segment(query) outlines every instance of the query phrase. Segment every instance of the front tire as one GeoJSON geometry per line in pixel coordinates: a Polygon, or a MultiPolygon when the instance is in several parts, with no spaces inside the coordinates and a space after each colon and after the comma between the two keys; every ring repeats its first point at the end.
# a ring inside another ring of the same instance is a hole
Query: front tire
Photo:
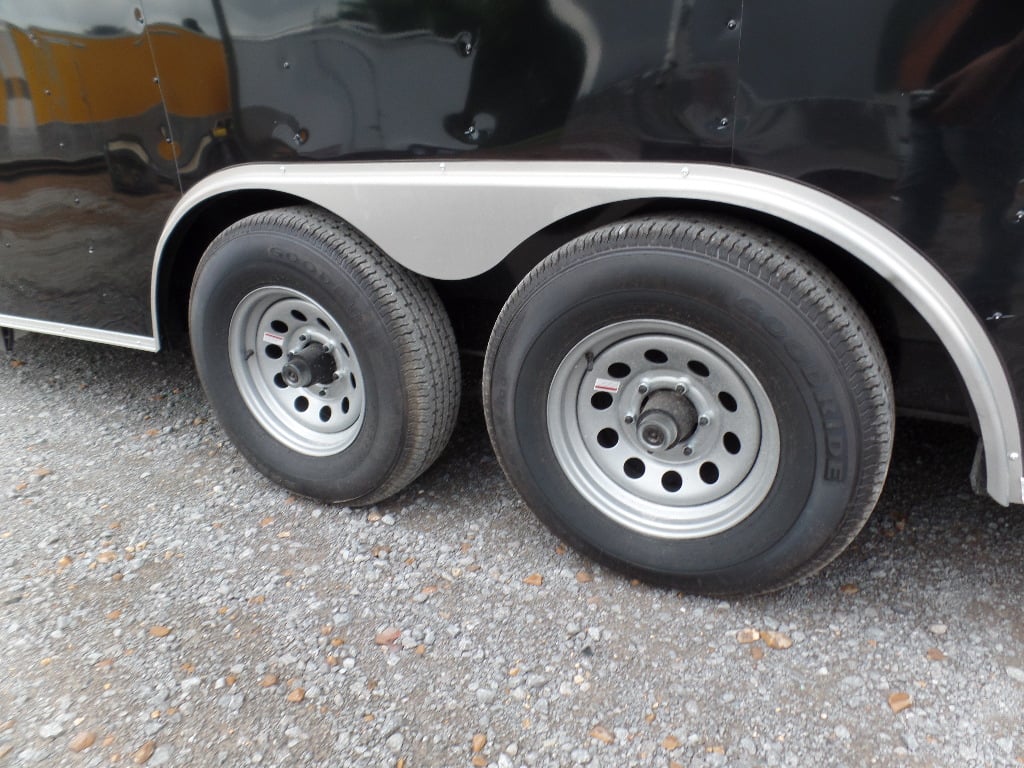
{"type": "Polygon", "coordinates": [[[878,339],[853,299],[824,269],[799,250],[764,231],[730,219],[665,217],[622,221],[575,239],[540,263],[513,293],[497,320],[485,361],[484,398],[491,437],[505,472],[535,512],[556,534],[595,558],[632,574],[697,592],[723,594],[773,590],[815,572],[840,553],[861,528],[877,501],[889,460],[892,426],[891,383],[878,339]]]}
{"type": "Polygon", "coordinates": [[[400,491],[435,460],[451,435],[458,409],[460,377],[454,334],[437,294],[426,280],[401,269],[347,224],[315,208],[295,207],[259,213],[235,223],[213,241],[196,270],[190,302],[190,337],[199,376],[220,422],[237,447],[260,472],[288,488],[313,498],[367,505],[400,491]]]}

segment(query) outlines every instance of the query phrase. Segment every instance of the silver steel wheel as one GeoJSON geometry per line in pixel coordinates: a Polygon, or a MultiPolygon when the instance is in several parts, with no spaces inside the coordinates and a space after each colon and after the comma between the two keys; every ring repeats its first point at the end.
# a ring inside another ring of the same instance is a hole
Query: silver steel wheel
{"type": "Polygon", "coordinates": [[[556,457],[570,482],[591,504],[618,523],[645,535],[670,539],[690,539],[714,535],[735,526],[757,508],[772,486],[779,466],[780,446],[778,422],[765,390],[751,370],[723,344],[696,329],[666,321],[640,320],[615,323],[592,333],[575,346],[558,367],[548,392],[547,419],[550,440],[556,457]]]}
{"type": "Polygon", "coordinates": [[[295,451],[312,456],[328,456],[342,451],[355,440],[362,424],[365,410],[364,382],[355,350],[339,323],[319,304],[304,294],[289,288],[274,286],[254,290],[242,299],[232,314],[228,335],[229,363],[239,391],[246,405],[263,428],[277,440],[295,451]]]}

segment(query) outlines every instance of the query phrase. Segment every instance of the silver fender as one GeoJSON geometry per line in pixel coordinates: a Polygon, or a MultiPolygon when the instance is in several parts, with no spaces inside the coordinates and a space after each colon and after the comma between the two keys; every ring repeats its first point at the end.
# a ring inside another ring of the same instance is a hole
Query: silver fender
{"type": "Polygon", "coordinates": [[[817,234],[853,255],[895,287],[921,314],[945,346],[964,381],[978,417],[987,463],[987,493],[1000,504],[1024,501],[1020,437],[1015,400],[1005,369],[984,327],[960,294],[927,258],[879,222],[859,210],[821,191],[766,173],[717,165],[652,163],[516,161],[399,162],[241,165],[211,175],[188,191],[170,215],[158,245],[153,274],[154,339],[159,338],[156,313],[156,281],[163,252],[173,232],[194,208],[216,197],[241,190],[269,190],[290,194],[332,211],[365,234],[398,263],[430,278],[461,279],[481,274],[502,261],[518,245],[548,225],[577,212],[610,203],[634,199],[663,198],[716,202],[767,213],[817,234]]]}

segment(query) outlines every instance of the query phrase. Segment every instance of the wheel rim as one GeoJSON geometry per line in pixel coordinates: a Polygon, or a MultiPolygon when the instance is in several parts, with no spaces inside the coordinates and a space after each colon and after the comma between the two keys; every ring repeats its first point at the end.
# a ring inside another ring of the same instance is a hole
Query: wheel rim
{"type": "Polygon", "coordinates": [[[668,321],[638,320],[611,324],[587,336],[571,350],[556,370],[547,398],[548,431],[554,454],[570,482],[598,510],[616,522],[644,535],[674,539],[701,538],[725,531],[748,517],[766,496],[778,471],[780,448],[778,423],[768,396],[753,372],[726,346],[696,329],[668,321]]]}
{"type": "Polygon", "coordinates": [[[234,311],[229,326],[228,351],[230,366],[242,400],[263,428],[273,437],[293,450],[312,456],[332,455],[348,447],[358,435],[365,412],[364,381],[354,347],[339,323],[313,299],[293,289],[275,286],[257,289],[243,298],[234,311]],[[295,372],[312,371],[304,378],[295,372]]]}

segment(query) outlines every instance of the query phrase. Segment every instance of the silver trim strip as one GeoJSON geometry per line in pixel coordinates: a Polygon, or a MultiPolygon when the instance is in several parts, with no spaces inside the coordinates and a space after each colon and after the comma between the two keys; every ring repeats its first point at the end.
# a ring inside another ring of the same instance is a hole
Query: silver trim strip
{"type": "Polygon", "coordinates": [[[193,208],[216,196],[246,189],[287,192],[336,213],[361,231],[399,263],[431,278],[460,279],[479,274],[494,266],[528,237],[566,216],[607,203],[653,197],[718,202],[768,213],[812,231],[851,253],[897,288],[919,311],[943,341],[966,384],[978,416],[987,459],[987,493],[999,503],[1023,502],[1021,444],[1014,396],[999,356],[979,319],[937,268],[915,249],[876,220],[836,198],[793,181],[755,171],[722,166],[655,163],[583,162],[418,161],[414,162],[242,165],[211,175],[192,188],[171,213],[159,243],[153,273],[154,338],[158,338],[156,308],[156,278],[164,249],[174,229],[193,208]]]}
{"type": "Polygon", "coordinates": [[[53,322],[0,314],[0,327],[47,334],[153,352],[159,351],[159,343],[153,338],[53,322]]]}

